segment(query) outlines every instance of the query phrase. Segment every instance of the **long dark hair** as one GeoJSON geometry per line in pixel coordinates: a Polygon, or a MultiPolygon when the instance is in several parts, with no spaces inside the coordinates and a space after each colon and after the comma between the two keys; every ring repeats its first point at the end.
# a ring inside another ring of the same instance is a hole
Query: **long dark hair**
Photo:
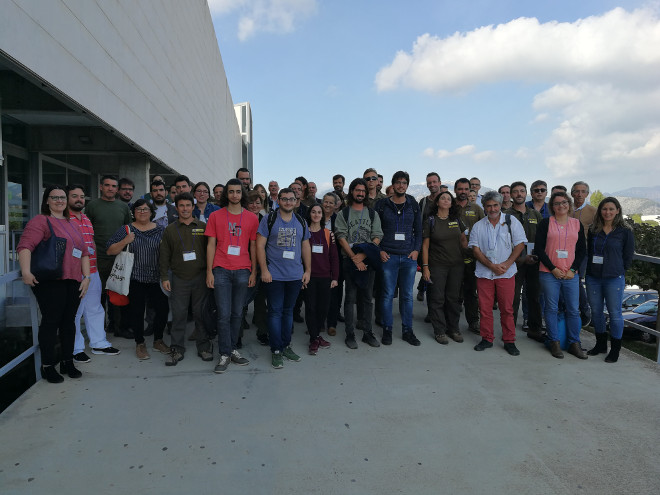
{"type": "Polygon", "coordinates": [[[612,222],[612,228],[613,230],[619,227],[631,229],[631,226],[624,220],[621,206],[619,201],[614,197],[607,197],[600,201],[597,211],[590,229],[595,235],[603,230],[604,223],[602,217],[602,209],[606,203],[612,203],[619,210],[612,222]]]}
{"type": "Polygon", "coordinates": [[[448,218],[452,220],[456,220],[459,216],[459,207],[454,196],[448,191],[443,191],[438,194],[435,199],[430,210],[430,214],[433,216],[437,215],[438,211],[438,202],[440,198],[443,194],[449,195],[451,199],[451,205],[449,211],[448,218]]]}
{"type": "Polygon", "coordinates": [[[62,190],[65,194],[65,204],[66,206],[63,212],[64,217],[68,222],[70,215],[68,205],[68,196],[65,188],[59,185],[53,184],[49,184],[44,190],[40,209],[40,213],[47,216],[51,216],[51,211],[48,203],[48,199],[50,195],[53,190],[62,190]]]}
{"type": "Polygon", "coordinates": [[[227,207],[229,203],[228,196],[228,190],[229,186],[233,186],[237,185],[241,186],[241,192],[242,190],[241,199],[241,205],[243,208],[247,208],[247,191],[244,185],[239,179],[233,178],[228,181],[224,187],[220,200],[219,207],[227,207]]]}
{"type": "MultiPolygon", "coordinates": [[[[321,212],[322,222],[324,219],[324,213],[323,209],[320,204],[316,203],[307,209],[306,217],[305,219],[307,222],[308,226],[311,226],[312,221],[311,216],[311,212],[313,208],[319,206],[317,207],[321,208],[321,212]]],[[[323,229],[323,224],[322,227],[323,229]]]]}

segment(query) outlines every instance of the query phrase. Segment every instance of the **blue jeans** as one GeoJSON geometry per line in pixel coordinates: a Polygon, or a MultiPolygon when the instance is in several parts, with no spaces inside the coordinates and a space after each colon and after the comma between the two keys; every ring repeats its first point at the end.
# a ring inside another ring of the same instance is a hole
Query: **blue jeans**
{"type": "Polygon", "coordinates": [[[611,338],[616,339],[621,339],[623,332],[624,323],[622,316],[622,302],[625,286],[625,277],[621,276],[608,278],[602,278],[586,276],[587,294],[592,312],[592,319],[596,333],[604,333],[606,329],[604,311],[604,304],[607,305],[610,321],[610,330],[611,338]]]}
{"type": "Polygon", "coordinates": [[[579,310],[579,278],[577,274],[571,279],[557,279],[552,273],[544,272],[540,272],[539,277],[545,300],[545,306],[544,311],[546,323],[546,329],[549,341],[559,341],[557,328],[558,314],[558,305],[561,294],[565,307],[566,322],[567,332],[567,344],[580,343],[581,320],[579,310]]]}
{"type": "Polygon", "coordinates": [[[302,285],[301,280],[287,281],[273,281],[264,285],[267,291],[269,341],[272,352],[277,351],[281,351],[286,347],[290,345],[293,320],[293,309],[302,285]]]}
{"type": "Polygon", "coordinates": [[[393,324],[393,316],[392,314],[394,293],[398,282],[399,290],[399,309],[402,321],[403,332],[412,331],[413,297],[414,281],[417,268],[417,261],[413,260],[405,255],[390,255],[389,260],[382,264],[382,276],[383,280],[382,297],[378,302],[382,308],[382,320],[384,328],[391,329],[393,324]]]}
{"type": "Polygon", "coordinates": [[[236,348],[236,344],[240,334],[243,308],[246,300],[250,273],[248,269],[229,270],[216,266],[213,270],[214,278],[214,292],[217,308],[217,323],[219,354],[228,356],[236,348]]]}

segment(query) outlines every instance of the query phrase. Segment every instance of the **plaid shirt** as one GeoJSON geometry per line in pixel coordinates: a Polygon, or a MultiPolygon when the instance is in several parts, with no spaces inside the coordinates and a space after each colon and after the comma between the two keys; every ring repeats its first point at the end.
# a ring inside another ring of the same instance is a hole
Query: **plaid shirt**
{"type": "Polygon", "coordinates": [[[94,231],[90,219],[84,214],[82,212],[80,221],[75,215],[71,214],[70,219],[75,221],[82,233],[84,240],[89,252],[90,274],[97,272],[96,253],[95,249],[96,249],[94,238],[94,231]]]}

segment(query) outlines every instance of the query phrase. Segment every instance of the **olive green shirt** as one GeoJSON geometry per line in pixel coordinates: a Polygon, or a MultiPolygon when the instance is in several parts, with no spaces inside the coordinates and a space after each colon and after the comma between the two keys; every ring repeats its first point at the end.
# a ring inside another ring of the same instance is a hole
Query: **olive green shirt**
{"type": "Polygon", "coordinates": [[[180,279],[191,280],[206,271],[207,238],[204,234],[207,225],[203,222],[194,218],[189,225],[183,224],[178,220],[167,226],[164,231],[160,247],[160,271],[161,281],[169,280],[168,271],[170,270],[180,279]],[[194,251],[194,260],[184,260],[184,253],[187,258],[191,258],[194,251]]]}

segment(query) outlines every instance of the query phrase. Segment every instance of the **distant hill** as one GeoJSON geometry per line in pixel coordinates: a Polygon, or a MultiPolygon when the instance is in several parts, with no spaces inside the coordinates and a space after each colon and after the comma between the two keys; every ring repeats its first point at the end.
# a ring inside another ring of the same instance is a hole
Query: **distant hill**
{"type": "Polygon", "coordinates": [[[627,215],[637,214],[646,215],[655,215],[660,214],[660,204],[650,199],[635,197],[620,196],[615,194],[614,196],[618,199],[621,204],[623,213],[627,215]]]}
{"type": "Polygon", "coordinates": [[[638,198],[645,198],[653,201],[660,204],[660,186],[652,186],[650,187],[634,187],[612,193],[612,195],[619,199],[619,197],[638,198]]]}

